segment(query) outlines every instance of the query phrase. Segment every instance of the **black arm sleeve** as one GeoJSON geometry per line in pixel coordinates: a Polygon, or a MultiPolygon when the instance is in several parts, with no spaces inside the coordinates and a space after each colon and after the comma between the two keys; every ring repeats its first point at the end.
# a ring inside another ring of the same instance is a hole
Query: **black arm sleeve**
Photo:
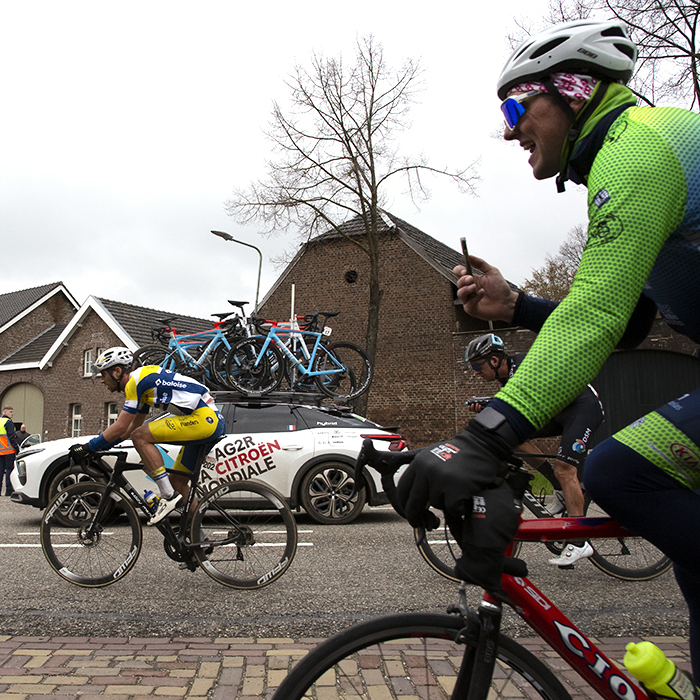
{"type": "Polygon", "coordinates": [[[650,331],[657,312],[657,308],[654,301],[642,294],[640,296],[636,306],[629,320],[623,335],[615,349],[630,350],[635,348],[646,338],[650,331]]]}
{"type": "Polygon", "coordinates": [[[527,329],[535,332],[539,332],[547,318],[557,306],[559,302],[556,302],[529,296],[520,290],[514,311],[513,325],[521,326],[527,329]]]}

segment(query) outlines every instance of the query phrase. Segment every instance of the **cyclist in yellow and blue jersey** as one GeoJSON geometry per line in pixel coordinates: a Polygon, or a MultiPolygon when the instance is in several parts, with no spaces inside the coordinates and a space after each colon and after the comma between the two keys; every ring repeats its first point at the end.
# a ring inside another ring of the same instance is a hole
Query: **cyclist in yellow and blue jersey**
{"type": "MultiPolygon", "coordinates": [[[[421,525],[427,503],[464,519],[465,568],[477,571],[491,586],[498,585],[503,548],[518,527],[502,483],[506,458],[576,396],[595,377],[615,347],[633,348],[645,338],[657,313],[672,329],[700,343],[700,114],[673,107],[640,107],[626,84],[633,72],[638,52],[622,22],[583,20],[551,27],[527,39],[509,58],[498,81],[498,95],[506,122],[504,139],[518,142],[526,152],[535,179],[556,178],[561,192],[566,179],[588,187],[588,238],[575,279],[566,297],[559,304],[513,291],[496,268],[472,255],[470,262],[483,274],[475,277],[458,266],[458,296],[468,314],[486,320],[500,320],[538,332],[538,337],[517,371],[489,405],[459,435],[449,441],[450,452],[426,448],[413,461],[399,481],[399,496],[412,523],[421,525]],[[478,518],[497,515],[497,526],[484,533],[477,520],[474,495],[480,495],[478,518]]],[[[690,654],[696,678],[700,678],[700,390],[690,385],[688,393],[639,419],[596,447],[585,463],[584,484],[593,499],[617,520],[658,547],[674,562],[674,574],[690,610],[690,654]]]]}
{"type": "Polygon", "coordinates": [[[94,364],[94,370],[100,373],[102,382],[111,392],[125,392],[125,402],[117,420],[100,435],[83,444],[73,446],[70,453],[77,461],[90,452],[109,449],[129,437],[142,459],[145,471],[158,485],[161,496],[157,510],[147,524],[153,525],[165,518],[188,493],[189,485],[188,475],[193,469],[199,445],[221,436],[225,431],[225,423],[207,387],[191,378],[155,365],[143,366],[130,371],[134,356],[126,347],[116,347],[103,351],[94,364]],[[183,445],[172,469],[172,481],[165,469],[162,455],[156,443],[183,445]],[[143,424],[151,407],[160,408],[175,407],[180,415],[172,415],[160,420],[143,424]]]}

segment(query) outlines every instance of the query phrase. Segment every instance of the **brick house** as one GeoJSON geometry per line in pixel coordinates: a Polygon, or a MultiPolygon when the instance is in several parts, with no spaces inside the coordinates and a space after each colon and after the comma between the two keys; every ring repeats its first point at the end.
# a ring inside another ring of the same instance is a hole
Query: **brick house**
{"type": "MultiPolygon", "coordinates": [[[[121,408],[123,396],[109,393],[99,382],[92,379],[92,363],[101,349],[116,345],[123,345],[133,350],[151,342],[150,328],[159,325],[157,319],[176,315],[90,296],[81,306],[60,281],[26,290],[0,295],[0,403],[15,407],[14,420],[16,424],[25,423],[29,433],[41,433],[43,440],[76,435],[98,433],[113,421],[121,408]]],[[[178,323],[194,331],[211,327],[211,321],[178,315],[178,323]]]]}
{"type": "MultiPolygon", "coordinates": [[[[367,417],[384,425],[398,426],[412,446],[425,445],[453,434],[468,420],[463,398],[493,391],[469,373],[463,371],[464,348],[471,338],[488,331],[490,324],[467,316],[456,300],[456,281],[451,269],[462,261],[461,254],[393,215],[382,212],[380,272],[383,290],[380,312],[380,328],[374,378],[367,408],[367,417]]],[[[329,324],[333,329],[332,339],[352,341],[364,347],[367,318],[369,259],[352,241],[339,233],[327,233],[304,244],[262,301],[260,314],[269,318],[289,318],[290,312],[291,286],[295,288],[295,311],[300,314],[316,311],[341,311],[329,324]]],[[[353,219],[340,227],[349,238],[364,236],[360,219],[353,219]]]]}
{"type": "MultiPolygon", "coordinates": [[[[463,371],[464,352],[470,340],[490,330],[489,324],[466,315],[457,300],[453,267],[462,262],[462,255],[392,214],[382,212],[380,273],[383,287],[375,375],[367,407],[367,416],[381,424],[398,427],[414,448],[451,436],[463,428],[470,416],[463,402],[468,396],[493,395],[498,387],[463,371]]],[[[305,243],[262,301],[261,314],[271,318],[289,318],[291,288],[294,283],[296,314],[318,310],[342,312],[328,324],[333,327],[333,338],[353,341],[363,346],[367,320],[369,260],[366,254],[340,233],[326,233],[305,243]]],[[[650,410],[700,385],[700,366],[696,345],[673,331],[658,318],[652,332],[637,351],[613,353],[594,383],[606,405],[608,419],[596,435],[598,441],[650,410]]],[[[508,352],[526,352],[535,340],[535,333],[496,322],[492,327],[504,340],[508,352]]],[[[340,226],[347,237],[365,236],[359,217],[340,226]]]]}

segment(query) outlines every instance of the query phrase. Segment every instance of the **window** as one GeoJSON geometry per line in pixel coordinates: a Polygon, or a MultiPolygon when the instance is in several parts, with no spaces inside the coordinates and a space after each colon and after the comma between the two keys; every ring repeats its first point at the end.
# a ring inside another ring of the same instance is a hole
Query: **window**
{"type": "Polygon", "coordinates": [[[108,427],[115,423],[117,419],[119,414],[118,405],[116,402],[106,403],[106,427],[108,427]]]}
{"type": "Polygon", "coordinates": [[[84,353],[84,357],[83,376],[86,377],[92,376],[93,371],[93,367],[94,355],[93,349],[87,349],[84,353]]]}
{"type": "Polygon", "coordinates": [[[81,435],[82,415],[82,410],[80,404],[73,404],[71,407],[71,433],[72,437],[78,437],[81,435]]]}

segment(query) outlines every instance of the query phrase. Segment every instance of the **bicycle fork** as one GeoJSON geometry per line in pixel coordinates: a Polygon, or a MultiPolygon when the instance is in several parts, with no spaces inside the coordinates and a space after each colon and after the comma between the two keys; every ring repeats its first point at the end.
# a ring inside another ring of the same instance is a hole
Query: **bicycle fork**
{"type": "MultiPolygon", "coordinates": [[[[473,613],[466,618],[466,627],[460,631],[457,641],[467,645],[451,697],[454,700],[487,700],[497,657],[498,645],[502,615],[502,605],[487,594],[480,604],[475,617],[473,613]]],[[[463,587],[460,593],[462,615],[466,609],[466,595],[463,587]]]]}

